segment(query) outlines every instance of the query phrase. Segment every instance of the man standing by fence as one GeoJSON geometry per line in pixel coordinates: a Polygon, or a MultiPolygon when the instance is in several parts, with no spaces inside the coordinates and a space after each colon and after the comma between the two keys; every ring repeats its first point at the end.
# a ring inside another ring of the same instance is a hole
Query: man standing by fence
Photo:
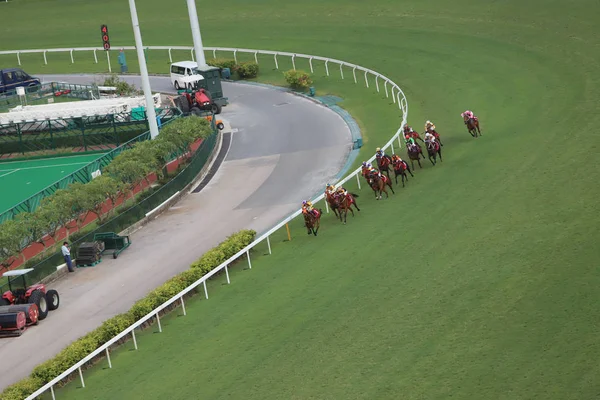
{"type": "Polygon", "coordinates": [[[63,256],[69,272],[74,272],[74,271],[70,254],[70,247],[68,244],[68,242],[64,242],[62,247],[61,248],[62,254],[63,256]]]}

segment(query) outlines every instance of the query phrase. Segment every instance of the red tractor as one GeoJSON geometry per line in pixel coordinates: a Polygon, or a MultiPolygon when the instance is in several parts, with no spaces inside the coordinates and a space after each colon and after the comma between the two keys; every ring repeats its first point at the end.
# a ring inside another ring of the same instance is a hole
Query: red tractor
{"type": "Polygon", "coordinates": [[[26,274],[34,270],[32,269],[21,269],[7,272],[2,275],[8,279],[8,290],[3,293],[0,299],[0,333],[7,333],[14,330],[18,335],[24,328],[23,323],[23,317],[21,314],[25,313],[25,325],[34,325],[47,317],[49,311],[55,310],[59,307],[60,299],[57,290],[47,290],[45,284],[36,284],[28,286],[26,282],[26,274]]]}

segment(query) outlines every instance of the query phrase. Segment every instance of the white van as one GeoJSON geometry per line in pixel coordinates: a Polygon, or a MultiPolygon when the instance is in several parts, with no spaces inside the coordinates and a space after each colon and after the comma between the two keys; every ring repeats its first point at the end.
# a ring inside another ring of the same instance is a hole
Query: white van
{"type": "Polygon", "coordinates": [[[175,89],[192,89],[196,84],[198,82],[205,78],[197,71],[197,63],[193,61],[183,61],[171,64],[170,75],[171,81],[175,89]]]}

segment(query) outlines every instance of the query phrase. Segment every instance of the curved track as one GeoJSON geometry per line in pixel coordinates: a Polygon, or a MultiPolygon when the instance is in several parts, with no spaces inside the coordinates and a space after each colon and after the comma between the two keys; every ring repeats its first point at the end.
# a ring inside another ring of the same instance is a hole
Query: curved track
{"type": "MultiPolygon", "coordinates": [[[[224,108],[222,116],[230,122],[234,131],[227,156],[214,177],[200,192],[189,194],[173,207],[132,236],[132,246],[116,260],[106,258],[98,267],[82,269],[51,285],[60,292],[62,306],[39,325],[28,330],[21,338],[0,339],[0,351],[3,360],[20,360],[0,365],[0,389],[28,375],[36,365],[53,356],[74,340],[100,325],[104,320],[129,309],[133,303],[174,275],[184,270],[205,251],[216,245],[228,235],[245,227],[263,232],[297,208],[301,200],[314,194],[340,171],[351,148],[350,131],[342,119],[333,112],[308,100],[284,92],[251,85],[225,83],[224,90],[231,104],[224,108]]],[[[74,83],[89,83],[95,77],[88,75],[71,76],[45,76],[44,81],[59,80],[74,83]]],[[[173,91],[167,78],[152,76],[153,91],[173,91]]],[[[138,78],[127,77],[131,82],[139,82],[138,78]]]]}

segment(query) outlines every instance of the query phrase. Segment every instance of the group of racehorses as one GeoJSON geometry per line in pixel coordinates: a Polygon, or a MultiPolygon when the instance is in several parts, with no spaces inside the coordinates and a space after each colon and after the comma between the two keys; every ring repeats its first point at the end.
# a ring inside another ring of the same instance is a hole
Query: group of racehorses
{"type": "MultiPolygon", "coordinates": [[[[411,167],[398,154],[386,155],[382,152],[378,151],[376,155],[378,170],[363,161],[361,174],[374,192],[377,200],[381,199],[384,192],[389,197],[387,187],[395,194],[390,176],[390,168],[394,171],[395,181],[398,185],[398,176],[401,177],[403,188],[408,180],[407,173],[414,177],[411,167]]],[[[413,131],[409,126],[404,126],[404,133],[407,140],[407,153],[414,171],[414,160],[422,168],[420,158],[426,159],[421,148],[414,140],[419,140],[426,145],[428,157],[432,164],[436,166],[438,154],[441,162],[442,160],[441,148],[442,144],[439,133],[434,129],[429,132],[436,140],[423,141],[417,132],[413,131]],[[410,138],[415,139],[409,142],[410,138]]],[[[348,192],[344,189],[331,191],[328,186],[325,192],[326,202],[336,215],[345,225],[348,211],[354,216],[353,206],[360,211],[356,201],[358,194],[348,192]]],[[[316,237],[320,224],[320,218],[323,211],[319,209],[314,212],[304,212],[305,225],[310,236],[312,232],[316,237]]],[[[481,135],[478,118],[464,118],[464,122],[470,134],[474,137],[481,135]]]]}

